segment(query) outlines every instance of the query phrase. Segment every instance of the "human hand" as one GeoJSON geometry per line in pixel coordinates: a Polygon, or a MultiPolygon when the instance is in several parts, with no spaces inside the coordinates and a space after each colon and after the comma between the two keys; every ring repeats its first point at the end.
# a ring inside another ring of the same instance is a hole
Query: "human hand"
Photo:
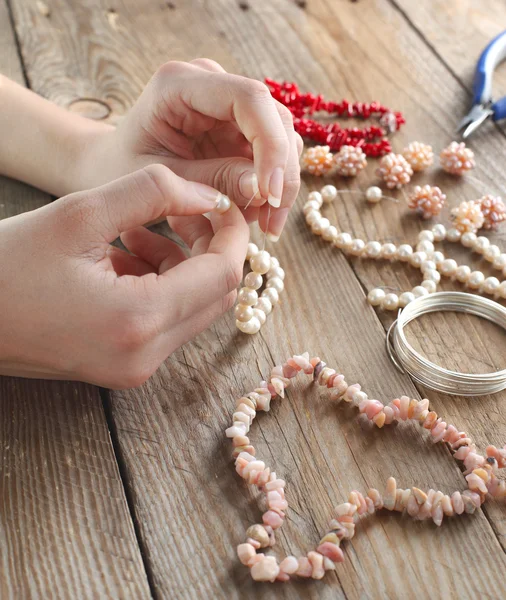
{"type": "Polygon", "coordinates": [[[183,180],[161,165],[152,165],[99,188],[72,194],[34,211],[0,221],[0,254],[3,258],[0,280],[0,304],[3,310],[0,325],[0,373],[7,375],[81,380],[111,388],[136,387],[148,378],[170,353],[208,326],[234,303],[237,287],[240,282],[249,236],[248,226],[235,204],[225,213],[212,212],[210,221],[200,215],[214,209],[218,193],[208,186],[183,180]],[[188,259],[177,244],[140,226],[163,216],[176,224],[192,215],[193,227],[179,229],[192,250],[188,259]],[[132,255],[110,245],[119,236],[132,255]]]}
{"type": "Polygon", "coordinates": [[[279,237],[298,192],[300,184],[299,156],[302,149],[302,140],[294,130],[292,116],[288,109],[273,99],[267,87],[259,81],[227,73],[215,61],[199,59],[190,63],[170,62],[161,67],[153,77],[134,106],[115,130],[108,127],[88,138],[80,169],[78,188],[84,189],[105,183],[154,162],[162,163],[183,178],[207,184],[225,193],[239,206],[243,207],[254,198],[245,215],[248,221],[258,220],[262,229],[266,232],[269,209],[267,199],[272,206],[268,227],[269,237],[274,241],[279,237]]]}

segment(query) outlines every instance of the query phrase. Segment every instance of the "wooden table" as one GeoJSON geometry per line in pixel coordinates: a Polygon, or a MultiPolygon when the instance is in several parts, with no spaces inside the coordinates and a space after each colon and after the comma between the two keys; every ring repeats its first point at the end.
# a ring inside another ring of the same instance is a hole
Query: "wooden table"
{"type": "MultiPolygon", "coordinates": [[[[391,513],[362,520],[351,543],[345,544],[345,562],[323,580],[279,584],[254,584],[234,554],[246,526],[260,519],[260,505],[235,474],[224,434],[236,398],[292,353],[310,350],[345,373],[349,382],[359,381],[372,397],[388,400],[403,393],[419,398],[428,395],[437,413],[471,434],[480,448],[506,442],[506,394],[468,399],[426,391],[395,370],[384,350],[385,331],[391,316],[377,313],[364,301],[367,291],[381,283],[405,290],[420,282],[414,269],[348,259],[310,234],[301,215],[301,204],[320,181],[306,180],[282,241],[273,249],[288,274],[282,302],[257,337],[239,336],[230,313],[194,341],[177,351],[141,389],[110,393],[88,385],[0,378],[0,595],[1,599],[64,598],[203,598],[505,598],[506,507],[491,501],[473,515],[445,520],[441,528],[391,513]]],[[[58,103],[89,116],[115,121],[128,110],[155,69],[167,59],[213,58],[229,70],[261,79],[265,76],[298,81],[303,89],[358,100],[377,100],[404,112],[409,122],[393,141],[397,150],[414,139],[430,142],[438,151],[452,140],[456,121],[468,108],[474,63],[483,46],[506,25],[506,12],[502,0],[429,0],[414,3],[409,0],[212,0],[110,0],[0,0],[0,71],[58,103]]],[[[449,492],[466,489],[462,471],[445,447],[432,445],[423,431],[410,424],[378,430],[359,420],[353,408],[331,403],[312,388],[296,385],[251,432],[259,452],[286,480],[291,507],[278,541],[284,552],[306,553],[324,531],[333,508],[354,489],[383,488],[387,477],[393,474],[401,487],[420,486],[449,492]]],[[[505,335],[473,318],[448,314],[421,320],[410,334],[427,356],[443,365],[480,371],[504,365],[505,335]]],[[[412,242],[423,224],[400,203],[385,201],[373,207],[349,195],[328,213],[343,228],[362,238],[412,242]]],[[[478,164],[475,174],[491,192],[504,193],[505,129],[487,123],[471,141],[478,164]]],[[[0,216],[4,218],[49,203],[48,195],[6,179],[0,180],[0,216]]],[[[480,196],[480,185],[471,179],[457,180],[434,169],[418,179],[439,184],[447,192],[450,206],[480,196]]],[[[353,185],[365,189],[374,178],[374,160],[353,185]]],[[[494,81],[498,93],[506,91],[506,69],[500,69],[494,81]]],[[[484,265],[453,248],[452,254],[481,269],[484,265]]],[[[506,227],[491,238],[506,248],[506,227]]]]}

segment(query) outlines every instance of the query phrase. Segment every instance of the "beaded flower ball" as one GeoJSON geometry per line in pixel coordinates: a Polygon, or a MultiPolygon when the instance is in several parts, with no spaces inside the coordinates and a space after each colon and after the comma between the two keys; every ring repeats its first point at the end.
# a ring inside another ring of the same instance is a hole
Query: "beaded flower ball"
{"type": "Polygon", "coordinates": [[[330,151],[329,146],[315,146],[307,149],[304,153],[302,159],[302,167],[310,173],[317,176],[322,176],[329,173],[333,166],[333,155],[330,151]]]}
{"type": "Polygon", "coordinates": [[[431,146],[417,141],[411,143],[403,150],[402,154],[415,172],[421,171],[427,168],[433,164],[434,153],[431,146]]]}
{"type": "Polygon", "coordinates": [[[443,207],[447,196],[442,192],[440,188],[436,186],[425,185],[423,186],[416,186],[408,197],[408,204],[409,208],[420,212],[424,219],[428,219],[439,214],[443,207]]]}
{"type": "Polygon", "coordinates": [[[466,146],[464,142],[457,143],[459,142],[454,141],[440,153],[440,159],[441,167],[446,171],[452,174],[458,175],[462,175],[469,171],[475,167],[474,153],[468,148],[466,146]]]}
{"type": "Polygon", "coordinates": [[[506,206],[499,196],[485,195],[477,201],[480,205],[480,206],[484,219],[483,229],[496,229],[498,225],[506,219],[506,206]]]}
{"type": "Polygon", "coordinates": [[[379,177],[383,180],[388,188],[392,189],[401,187],[409,182],[413,174],[413,170],[411,166],[404,157],[400,154],[389,153],[380,160],[379,167],[376,172],[379,177]]]}
{"type": "Polygon", "coordinates": [[[336,172],[340,175],[346,177],[353,177],[363,170],[367,164],[366,155],[360,147],[344,145],[334,157],[334,164],[336,168],[336,172]]]}
{"type": "Polygon", "coordinates": [[[451,211],[452,218],[454,222],[454,227],[463,234],[468,232],[475,233],[483,227],[485,220],[481,208],[480,203],[475,201],[465,201],[451,211]]]}

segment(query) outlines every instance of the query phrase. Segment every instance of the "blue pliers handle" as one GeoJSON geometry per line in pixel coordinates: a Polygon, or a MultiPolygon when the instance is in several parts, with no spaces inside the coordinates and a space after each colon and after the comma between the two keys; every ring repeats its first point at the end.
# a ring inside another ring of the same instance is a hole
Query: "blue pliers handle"
{"type": "Polygon", "coordinates": [[[502,61],[506,59],[506,30],[493,39],[487,46],[482,53],[477,64],[473,86],[473,105],[470,111],[459,124],[458,130],[462,132],[462,137],[465,139],[470,135],[486,120],[491,117],[495,122],[506,118],[506,96],[496,101],[492,101],[492,82],[494,70],[502,61]]]}

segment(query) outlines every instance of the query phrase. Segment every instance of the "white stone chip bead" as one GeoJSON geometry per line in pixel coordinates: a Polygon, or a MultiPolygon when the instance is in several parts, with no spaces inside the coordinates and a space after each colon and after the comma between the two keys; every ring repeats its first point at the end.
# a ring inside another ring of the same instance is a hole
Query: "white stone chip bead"
{"type": "Polygon", "coordinates": [[[435,262],[434,261],[429,259],[423,262],[420,267],[420,268],[423,274],[424,273],[428,271],[436,270],[437,267],[435,262]]]}
{"type": "Polygon", "coordinates": [[[376,186],[370,186],[366,191],[366,198],[368,202],[373,203],[377,203],[381,201],[382,197],[382,189],[376,186]]]}
{"type": "Polygon", "coordinates": [[[392,260],[396,258],[398,249],[396,245],[392,243],[386,243],[382,245],[381,254],[382,258],[388,260],[392,260]]]}
{"type": "Polygon", "coordinates": [[[413,252],[413,248],[408,244],[401,244],[398,249],[398,250],[397,254],[400,261],[405,262],[409,262],[411,256],[412,256],[413,252]]]}
{"type": "Polygon", "coordinates": [[[497,295],[502,298],[505,299],[506,299],[506,281],[503,281],[500,285],[497,291],[497,295]]]}
{"type": "Polygon", "coordinates": [[[259,252],[250,259],[250,266],[253,271],[262,275],[266,273],[270,270],[271,266],[271,259],[270,254],[264,250],[259,252]]]}
{"type": "Polygon", "coordinates": [[[418,251],[413,253],[410,257],[409,261],[412,266],[417,267],[419,268],[424,261],[428,258],[426,253],[421,251],[418,251]]]}
{"type": "Polygon", "coordinates": [[[268,298],[261,296],[258,300],[254,306],[254,309],[256,309],[260,310],[266,314],[267,315],[271,313],[273,306],[271,302],[268,298]]]}
{"type": "Polygon", "coordinates": [[[279,301],[279,295],[278,291],[274,288],[270,287],[272,288],[267,288],[262,291],[261,296],[261,297],[269,299],[272,305],[276,305],[279,301]]]}
{"type": "Polygon", "coordinates": [[[235,312],[235,316],[238,321],[245,322],[249,320],[254,316],[253,309],[250,305],[237,304],[234,311],[235,312]]]}
{"type": "Polygon", "coordinates": [[[368,296],[367,296],[369,304],[373,306],[377,306],[381,305],[386,295],[383,289],[379,288],[375,288],[369,292],[368,296]]]}
{"type": "Polygon", "coordinates": [[[308,199],[309,201],[313,201],[317,203],[319,208],[321,208],[323,201],[322,195],[319,191],[313,191],[308,194],[308,199]]]}
{"type": "Polygon", "coordinates": [[[506,266],[506,253],[503,253],[494,259],[493,263],[493,267],[497,269],[498,270],[503,270],[506,266]]]}
{"type": "Polygon", "coordinates": [[[491,276],[493,277],[487,277],[484,281],[481,287],[481,290],[485,293],[490,295],[494,295],[497,291],[500,285],[500,281],[495,277],[491,276]]]}
{"type": "Polygon", "coordinates": [[[437,285],[436,282],[427,279],[422,282],[421,286],[425,288],[428,292],[430,294],[435,293],[437,289],[437,285]]]}
{"type": "Polygon", "coordinates": [[[501,251],[499,247],[496,245],[491,245],[484,251],[483,255],[486,260],[490,262],[492,262],[498,257],[501,255],[501,251]]]}
{"type": "Polygon", "coordinates": [[[216,201],[215,211],[219,214],[223,214],[229,210],[231,206],[231,202],[228,196],[225,195],[220,193],[216,201]]]}
{"type": "Polygon", "coordinates": [[[333,185],[325,185],[321,190],[321,195],[324,203],[330,203],[336,199],[338,193],[336,187],[333,185]]]}
{"type": "Polygon", "coordinates": [[[428,241],[432,243],[435,239],[435,237],[432,231],[430,230],[422,230],[418,235],[418,242],[428,241]]]}
{"type": "Polygon", "coordinates": [[[467,283],[468,279],[471,274],[471,268],[466,265],[462,265],[457,268],[457,269],[454,274],[454,276],[456,280],[462,283],[467,283]]]}
{"type": "Polygon", "coordinates": [[[266,313],[262,310],[257,308],[253,308],[253,313],[255,318],[256,317],[259,321],[261,326],[265,324],[267,317],[266,313]]]}
{"type": "Polygon", "coordinates": [[[447,230],[446,239],[451,242],[457,242],[459,241],[461,237],[461,233],[458,229],[454,228],[451,228],[447,230]]]}
{"type": "Polygon", "coordinates": [[[263,276],[258,273],[251,271],[245,276],[244,281],[245,287],[255,290],[257,290],[262,286],[263,280],[263,276]]]}
{"type": "Polygon", "coordinates": [[[337,248],[345,250],[349,248],[351,245],[353,241],[353,239],[350,234],[346,232],[341,232],[343,233],[339,233],[334,243],[334,244],[337,248]]]}
{"type": "Polygon", "coordinates": [[[423,272],[424,279],[429,281],[433,281],[436,285],[437,284],[441,281],[441,274],[436,270],[430,270],[423,272]]]}
{"type": "Polygon", "coordinates": [[[439,272],[446,276],[450,276],[454,274],[458,267],[458,266],[457,262],[453,259],[445,259],[439,266],[439,272]]]}
{"type": "Polygon", "coordinates": [[[258,299],[258,295],[256,290],[245,287],[240,289],[238,296],[238,303],[244,305],[251,306],[255,305],[258,299]]]}
{"type": "Polygon", "coordinates": [[[239,330],[244,333],[249,334],[255,334],[260,330],[261,324],[257,317],[252,317],[249,321],[243,322],[236,319],[236,325],[239,330]]]}
{"type": "Polygon", "coordinates": [[[481,271],[477,270],[478,271],[473,271],[469,276],[467,281],[467,285],[472,289],[478,289],[483,283],[485,279],[485,275],[481,271]]]}
{"type": "Polygon", "coordinates": [[[266,288],[267,289],[272,289],[270,288],[276,289],[279,295],[284,289],[284,284],[283,280],[277,277],[273,277],[267,281],[266,288]]]}
{"type": "Polygon", "coordinates": [[[423,252],[427,253],[429,255],[433,253],[435,249],[434,245],[432,242],[425,240],[427,241],[422,241],[418,243],[416,247],[416,251],[423,252]]]}
{"type": "Polygon", "coordinates": [[[248,242],[247,250],[246,259],[249,260],[259,252],[257,245],[251,242],[249,244],[248,242]]]}
{"type": "Polygon", "coordinates": [[[365,247],[365,243],[362,239],[358,239],[358,238],[353,240],[348,250],[349,253],[354,256],[361,256],[364,252],[365,247]]]}
{"type": "Polygon", "coordinates": [[[444,254],[440,251],[436,251],[432,254],[431,258],[436,264],[437,265],[441,263],[445,258],[444,254]]]}
{"type": "Polygon", "coordinates": [[[415,297],[416,298],[430,294],[429,293],[429,292],[426,288],[421,285],[419,286],[415,286],[412,290],[412,292],[415,297]]]}
{"type": "Polygon", "coordinates": [[[402,309],[406,306],[416,298],[412,292],[403,292],[399,297],[399,305],[402,309]]]}
{"type": "Polygon", "coordinates": [[[485,250],[490,246],[490,242],[489,239],[484,236],[481,236],[477,237],[473,246],[473,250],[478,253],[480,254],[484,254],[485,250]]]}
{"type": "MultiPolygon", "coordinates": [[[[274,277],[277,277],[284,281],[285,277],[285,271],[279,266],[275,266],[277,267],[270,267],[272,268],[268,271],[266,276],[268,280],[274,277]]],[[[271,264],[273,259],[271,256],[271,264]]]]}
{"type": "Polygon", "coordinates": [[[391,311],[398,309],[399,305],[399,298],[396,294],[392,293],[388,293],[384,298],[381,305],[383,309],[388,310],[393,310],[391,311]]]}
{"type": "Polygon", "coordinates": [[[338,233],[336,226],[330,225],[322,234],[322,238],[326,241],[330,241],[334,242],[337,237],[338,233]]]}
{"type": "Polygon", "coordinates": [[[365,249],[365,255],[370,258],[377,258],[381,256],[382,246],[381,242],[375,241],[371,241],[366,244],[365,249]]]}
{"type": "Polygon", "coordinates": [[[461,235],[461,244],[465,247],[469,248],[473,248],[477,238],[476,234],[473,232],[467,232],[461,235]]]}
{"type": "Polygon", "coordinates": [[[434,237],[433,241],[438,242],[445,240],[447,231],[445,226],[441,224],[436,224],[432,229],[433,239],[434,237]]]}

